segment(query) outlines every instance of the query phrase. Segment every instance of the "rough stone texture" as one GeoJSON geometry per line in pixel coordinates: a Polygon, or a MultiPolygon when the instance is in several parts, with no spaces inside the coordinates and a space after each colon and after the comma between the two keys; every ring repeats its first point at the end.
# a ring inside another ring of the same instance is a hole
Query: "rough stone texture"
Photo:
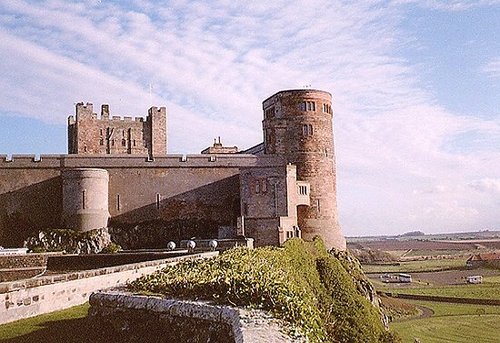
{"type": "Polygon", "coordinates": [[[41,251],[62,251],[73,254],[95,254],[99,253],[111,243],[111,237],[106,228],[89,231],[83,234],[69,230],[48,230],[40,231],[34,235],[27,238],[23,245],[31,250],[38,248],[44,249],[41,251]]]}
{"type": "Polygon", "coordinates": [[[301,90],[280,91],[263,102],[264,118],[263,123],[265,154],[278,154],[284,156],[288,162],[297,166],[297,180],[309,182],[310,186],[310,206],[298,206],[298,224],[302,232],[302,238],[311,239],[317,235],[321,236],[328,248],[346,249],[346,244],[337,219],[335,156],[332,123],[331,94],[323,91],[307,89],[301,90]]]}
{"type": "Polygon", "coordinates": [[[123,342],[178,342],[201,343],[215,342],[226,343],[254,343],[267,342],[271,343],[290,342],[306,342],[301,338],[293,339],[284,334],[281,329],[285,323],[277,320],[265,312],[257,310],[247,310],[199,302],[132,295],[125,293],[101,293],[93,293],[90,298],[91,307],[89,311],[90,319],[95,329],[101,337],[117,338],[123,342]]]}
{"type": "Polygon", "coordinates": [[[166,154],[166,136],[167,132],[166,125],[166,107],[153,107],[149,109],[146,119],[139,117],[134,119],[131,117],[109,116],[109,105],[102,105],[100,118],[93,111],[93,104],[77,103],[76,108],[76,117],[70,116],[68,120],[68,154],[146,154],[153,156],[166,154]]]}
{"type": "Polygon", "coordinates": [[[71,307],[88,301],[90,294],[95,291],[119,287],[144,275],[150,274],[167,266],[174,264],[183,259],[215,257],[219,252],[207,252],[197,254],[131,264],[76,272],[63,274],[49,275],[36,278],[12,282],[6,282],[0,283],[0,324],[9,322],[71,307]]]}

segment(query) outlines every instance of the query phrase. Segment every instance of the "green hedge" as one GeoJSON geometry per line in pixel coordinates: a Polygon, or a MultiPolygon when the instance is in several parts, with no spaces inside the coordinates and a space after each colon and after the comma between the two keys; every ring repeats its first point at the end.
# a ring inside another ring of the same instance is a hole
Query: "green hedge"
{"type": "Polygon", "coordinates": [[[311,342],[396,342],[396,338],[385,330],[378,311],[358,290],[356,284],[357,271],[355,266],[349,274],[340,260],[328,253],[320,239],[310,242],[305,242],[299,239],[293,239],[286,242],[284,248],[269,247],[254,249],[238,248],[227,251],[216,258],[201,260],[185,261],[156,273],[139,279],[129,286],[133,291],[158,293],[178,298],[201,299],[210,300],[223,304],[256,307],[271,311],[278,317],[289,321],[292,325],[291,333],[302,334],[308,337],[311,342]]]}

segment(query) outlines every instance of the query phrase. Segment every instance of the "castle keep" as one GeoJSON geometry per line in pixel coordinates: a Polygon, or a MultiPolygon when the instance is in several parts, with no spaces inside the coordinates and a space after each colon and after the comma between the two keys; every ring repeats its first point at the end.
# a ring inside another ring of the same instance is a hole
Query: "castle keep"
{"type": "Polygon", "coordinates": [[[19,245],[23,239],[37,230],[47,228],[71,228],[84,231],[107,226],[125,231],[144,232],[153,226],[160,237],[142,245],[164,246],[167,240],[179,240],[193,237],[204,238],[229,238],[243,235],[254,238],[256,246],[282,244],[286,239],[297,236],[309,239],[321,234],[328,247],[345,249],[345,242],[337,220],[335,168],[332,121],[331,95],[324,91],[304,89],[281,91],[263,101],[263,126],[264,142],[240,153],[236,147],[225,147],[218,141],[198,155],[173,155],[166,152],[167,115],[165,107],[150,109],[146,118],[110,117],[108,105],[103,105],[99,116],[94,112],[92,104],[76,104],[76,117],[70,116],[68,120],[68,155],[43,155],[38,159],[26,155],[0,156],[0,246],[19,245]]]}

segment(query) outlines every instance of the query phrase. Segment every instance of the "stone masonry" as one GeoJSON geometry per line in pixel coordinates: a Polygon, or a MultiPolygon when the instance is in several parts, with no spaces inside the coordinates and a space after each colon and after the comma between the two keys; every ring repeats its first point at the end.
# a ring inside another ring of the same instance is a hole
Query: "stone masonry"
{"type": "Polygon", "coordinates": [[[77,103],[76,108],[76,116],[68,117],[68,154],[148,154],[149,156],[166,154],[166,107],[150,107],[146,119],[140,117],[134,118],[130,117],[110,116],[109,105],[102,105],[100,118],[93,111],[93,104],[77,103]]]}
{"type": "MultiPolygon", "coordinates": [[[[263,124],[264,142],[240,153],[236,147],[225,147],[218,141],[198,155],[167,155],[167,120],[165,107],[151,107],[146,118],[110,117],[108,105],[102,105],[100,118],[93,111],[93,104],[76,104],[76,116],[68,119],[68,155],[30,156],[24,155],[12,156],[0,155],[0,245],[14,246],[37,230],[51,228],[71,228],[84,231],[106,226],[137,232],[146,227],[161,231],[161,236],[178,242],[193,237],[200,239],[218,238],[219,233],[224,232],[224,238],[244,236],[254,239],[256,246],[279,245],[291,237],[302,237],[308,240],[320,234],[328,247],[345,250],[345,240],[340,229],[337,212],[335,158],[333,138],[331,94],[320,90],[304,89],[278,92],[263,102],[264,119],[263,124]]],[[[142,247],[161,247],[167,242],[157,239],[143,244],[142,247]]]]}

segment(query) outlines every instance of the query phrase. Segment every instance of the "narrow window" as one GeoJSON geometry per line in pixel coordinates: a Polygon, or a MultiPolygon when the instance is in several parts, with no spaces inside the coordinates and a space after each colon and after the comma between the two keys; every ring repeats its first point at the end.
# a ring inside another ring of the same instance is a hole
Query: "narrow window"
{"type": "Polygon", "coordinates": [[[303,136],[307,136],[308,134],[308,128],[307,124],[304,124],[303,127],[303,136]]]}
{"type": "Polygon", "coordinates": [[[82,192],[82,209],[86,209],[86,191],[85,188],[82,192]]]}
{"type": "Polygon", "coordinates": [[[313,134],[313,128],[311,124],[309,124],[308,127],[308,135],[312,136],[313,134]]]}
{"type": "Polygon", "coordinates": [[[307,190],[307,186],[300,185],[298,189],[298,193],[301,195],[307,195],[308,191],[307,190]]]}
{"type": "Polygon", "coordinates": [[[267,192],[267,180],[265,179],[263,180],[262,181],[262,192],[265,193],[267,192]]]}
{"type": "Polygon", "coordinates": [[[103,134],[103,130],[101,128],[100,130],[100,136],[104,135],[103,134]]]}
{"type": "Polygon", "coordinates": [[[126,146],[126,140],[124,139],[122,139],[122,146],[126,146]]]}
{"type": "Polygon", "coordinates": [[[136,145],[136,141],[134,138],[133,143],[134,148],[136,145]]]}
{"type": "Polygon", "coordinates": [[[120,195],[121,194],[117,194],[116,197],[116,210],[119,211],[121,210],[120,195]]]}
{"type": "Polygon", "coordinates": [[[255,185],[255,193],[260,193],[260,183],[257,179],[257,181],[255,185]]]}
{"type": "Polygon", "coordinates": [[[317,199],[316,202],[317,211],[320,212],[321,212],[320,201],[321,200],[317,199]]]}
{"type": "Polygon", "coordinates": [[[158,211],[160,208],[161,195],[158,192],[156,195],[156,207],[158,211]]]}

